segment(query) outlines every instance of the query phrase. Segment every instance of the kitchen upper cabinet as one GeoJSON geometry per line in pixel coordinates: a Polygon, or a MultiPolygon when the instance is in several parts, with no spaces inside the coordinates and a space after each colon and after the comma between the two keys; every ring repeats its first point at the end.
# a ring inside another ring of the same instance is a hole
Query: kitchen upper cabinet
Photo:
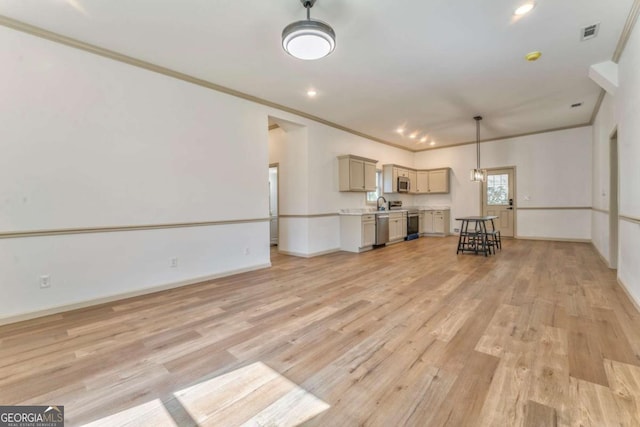
{"type": "Polygon", "coordinates": [[[450,168],[444,168],[429,170],[415,170],[401,167],[391,164],[383,165],[383,193],[398,193],[397,184],[398,177],[405,177],[410,179],[410,186],[409,193],[416,194],[436,194],[449,193],[450,180],[449,175],[450,168]]]}
{"type": "Polygon", "coordinates": [[[408,171],[408,177],[410,181],[409,192],[410,193],[417,193],[417,172],[415,171],[410,171],[412,170],[408,171]]]}
{"type": "Polygon", "coordinates": [[[430,169],[429,174],[428,193],[449,193],[449,168],[443,168],[445,169],[431,170],[430,169]]]}
{"type": "Polygon", "coordinates": [[[417,185],[416,192],[420,194],[426,194],[449,193],[449,168],[444,168],[442,169],[419,171],[417,173],[417,185]]]}
{"type": "Polygon", "coordinates": [[[417,175],[416,184],[416,192],[419,193],[426,193],[428,192],[429,184],[429,172],[427,171],[420,171],[415,175],[417,175]]]}
{"type": "MultiPolygon", "coordinates": [[[[410,179],[410,174],[415,172],[408,169],[396,166],[396,165],[389,164],[387,165],[383,165],[383,193],[397,193],[398,191],[397,187],[398,177],[405,177],[410,179]]],[[[412,180],[409,187],[413,187],[413,182],[412,180]]]]}
{"type": "Polygon", "coordinates": [[[357,156],[350,155],[338,156],[339,166],[339,191],[346,191],[367,192],[376,190],[376,160],[369,159],[357,156]]]}

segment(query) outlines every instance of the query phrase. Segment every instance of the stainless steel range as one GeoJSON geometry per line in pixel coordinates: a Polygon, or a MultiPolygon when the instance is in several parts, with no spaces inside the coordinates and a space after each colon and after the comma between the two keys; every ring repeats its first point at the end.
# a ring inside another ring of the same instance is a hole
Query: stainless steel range
{"type": "Polygon", "coordinates": [[[419,209],[416,207],[402,207],[402,201],[389,201],[389,210],[407,210],[407,235],[406,240],[410,240],[415,239],[419,237],[419,209]]]}

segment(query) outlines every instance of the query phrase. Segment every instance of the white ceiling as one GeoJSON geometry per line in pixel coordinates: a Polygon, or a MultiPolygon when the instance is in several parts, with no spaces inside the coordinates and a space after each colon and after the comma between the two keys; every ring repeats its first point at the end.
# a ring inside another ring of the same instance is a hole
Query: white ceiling
{"type": "Polygon", "coordinates": [[[418,151],[430,146],[415,142],[425,134],[439,146],[475,140],[474,115],[483,114],[482,140],[585,124],[589,122],[601,89],[586,76],[590,65],[611,59],[634,0],[537,0],[537,7],[529,14],[516,20],[512,11],[525,0],[318,0],[310,15],[330,24],[336,32],[337,46],[332,55],[317,61],[303,61],[290,57],[281,49],[280,34],[288,23],[305,18],[305,11],[298,0],[0,0],[1,15],[199,78],[318,117],[365,134],[418,151]],[[598,22],[602,25],[596,39],[580,42],[580,28],[598,22]],[[543,55],[536,63],[524,61],[524,54],[539,49],[543,55]],[[307,98],[306,91],[313,87],[319,92],[315,99],[307,98]],[[421,132],[415,141],[406,136],[413,131],[421,132]],[[405,127],[405,137],[395,132],[399,125],[405,127]],[[578,108],[569,107],[578,101],[584,104],[578,108]]]}

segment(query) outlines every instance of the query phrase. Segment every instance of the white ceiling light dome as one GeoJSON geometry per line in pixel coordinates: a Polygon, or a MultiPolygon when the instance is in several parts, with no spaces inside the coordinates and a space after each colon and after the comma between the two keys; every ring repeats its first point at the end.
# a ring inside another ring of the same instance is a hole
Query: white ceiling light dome
{"type": "Polygon", "coordinates": [[[305,20],[294,22],[285,27],[282,33],[282,46],[287,53],[297,58],[305,60],[313,60],[322,58],[333,52],[335,45],[335,31],[327,24],[318,20],[314,20],[310,18],[310,9],[314,4],[316,0],[300,0],[303,5],[307,10],[307,19],[305,20]]]}

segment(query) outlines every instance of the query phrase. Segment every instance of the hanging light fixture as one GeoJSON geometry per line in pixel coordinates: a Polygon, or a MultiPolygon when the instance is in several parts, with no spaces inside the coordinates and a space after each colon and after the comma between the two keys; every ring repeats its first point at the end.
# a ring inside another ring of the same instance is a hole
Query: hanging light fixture
{"type": "Polygon", "coordinates": [[[483,118],[480,116],[475,116],[474,119],[476,122],[476,146],[477,168],[472,170],[471,169],[470,177],[471,181],[482,182],[486,181],[487,175],[487,169],[480,169],[480,122],[483,118]]]}
{"type": "Polygon", "coordinates": [[[303,6],[307,11],[307,19],[294,22],[286,26],[282,33],[282,46],[287,53],[297,58],[305,60],[312,60],[319,59],[328,55],[335,49],[335,31],[327,24],[318,20],[314,20],[310,18],[310,10],[317,0],[300,0],[303,6]]]}

